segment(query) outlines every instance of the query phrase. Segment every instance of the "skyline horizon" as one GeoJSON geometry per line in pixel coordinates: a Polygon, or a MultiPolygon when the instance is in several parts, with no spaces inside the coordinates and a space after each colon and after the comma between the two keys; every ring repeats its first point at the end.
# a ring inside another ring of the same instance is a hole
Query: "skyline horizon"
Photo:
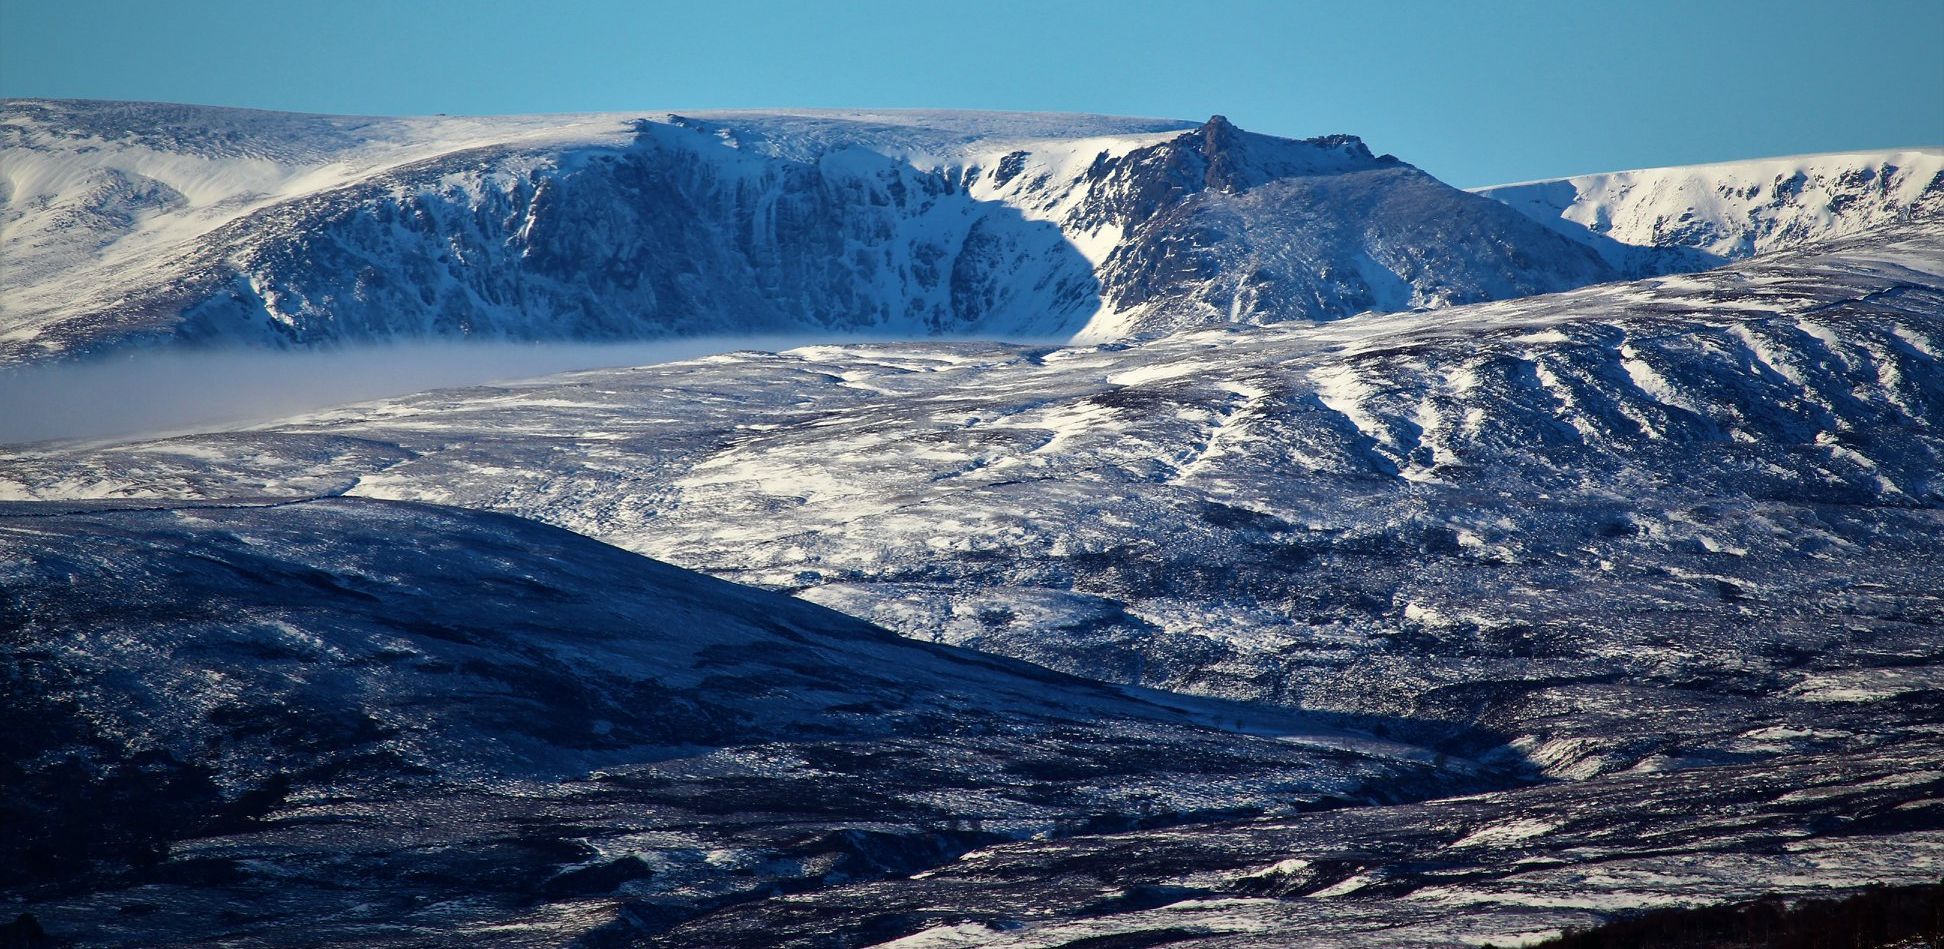
{"type": "Polygon", "coordinates": [[[516,115],[645,111],[930,109],[1166,117],[1195,122],[1217,113],[1252,131],[1292,138],[1348,133],[1463,188],[1613,171],[1944,144],[1944,62],[1928,47],[1944,30],[1944,5],[1920,0],[1869,0],[1834,14],[1813,0],[1695,5],[1663,0],[1564,7],[1514,0],[1482,10],[1410,1],[1377,13],[1344,3],[1216,0],[1190,10],[1163,3],[1075,0],[1051,5],[996,0],[971,13],[865,0],[836,7],[725,0],[706,6],[597,0],[541,15],[513,0],[395,4],[353,0],[323,8],[287,1],[202,0],[158,9],[97,0],[0,0],[0,97],[163,102],[336,115],[516,115]]]}
{"type": "Polygon", "coordinates": [[[1944,151],[1944,139],[1780,153],[1750,154],[1704,161],[1589,169],[1510,180],[1468,183],[1453,182],[1412,160],[1410,156],[1371,145],[1368,139],[1352,130],[1321,131],[1310,134],[1287,134],[1253,127],[1219,111],[1202,118],[1165,115],[1038,109],[955,108],[888,106],[824,107],[781,105],[689,108],[638,107],[634,108],[503,112],[323,112],[215,102],[121,98],[0,94],[0,101],[113,102],[332,117],[386,119],[563,117],[605,115],[801,115],[862,116],[891,113],[935,113],[1013,115],[1046,115],[1182,122],[1185,130],[1220,116],[1244,131],[1296,140],[1346,135],[1364,142],[1376,154],[1389,154],[1459,188],[1474,191],[1563,179],[1664,169],[1731,165],[1769,160],[1910,151],[1944,151]]]}

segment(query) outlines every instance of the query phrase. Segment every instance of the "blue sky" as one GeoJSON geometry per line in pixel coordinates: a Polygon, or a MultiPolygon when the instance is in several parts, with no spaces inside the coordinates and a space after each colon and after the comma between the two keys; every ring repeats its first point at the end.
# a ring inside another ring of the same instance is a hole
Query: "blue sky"
{"type": "Polygon", "coordinates": [[[1220,111],[1248,129],[1297,136],[1349,131],[1462,187],[1602,170],[1817,151],[1944,143],[1944,0],[1593,2],[1316,2],[1085,0],[819,3],[698,0],[687,2],[375,2],[371,0],[0,0],[0,95],[143,99],[364,114],[475,113],[740,107],[938,107],[1080,111],[1199,119],[1220,111]]]}

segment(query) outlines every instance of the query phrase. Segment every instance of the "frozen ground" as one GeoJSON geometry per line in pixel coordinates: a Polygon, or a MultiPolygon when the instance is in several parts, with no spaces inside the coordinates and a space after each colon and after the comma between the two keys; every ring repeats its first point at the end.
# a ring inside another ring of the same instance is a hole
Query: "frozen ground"
{"type": "Polygon", "coordinates": [[[346,942],[405,943],[460,924],[483,939],[550,944],[577,932],[676,944],[1058,945],[1095,936],[1208,945],[1473,945],[1544,933],[1628,908],[1939,877],[1940,537],[1944,223],[1923,217],[1712,271],[1441,310],[1181,332],[1151,341],[1062,348],[955,342],[822,346],[421,393],[236,431],[111,444],[19,446],[0,458],[7,513],[8,606],[30,632],[5,641],[15,670],[62,669],[36,697],[33,767],[229,741],[297,776],[282,797],[249,795],[269,774],[177,775],[183,790],[239,800],[232,825],[154,825],[184,837],[162,863],[32,894],[33,910],[56,923],[271,943],[291,925],[346,942]],[[380,712],[402,697],[500,707],[506,687],[448,679],[440,664],[547,699],[476,737],[472,713],[397,731],[380,712]],[[348,745],[413,763],[403,778],[336,784],[297,708],[348,745]],[[662,724],[616,717],[624,708],[727,708],[702,747],[641,756],[662,724]],[[179,631],[201,663],[108,661],[144,643],[112,632],[132,617],[179,631]],[[170,690],[200,697],[151,732],[132,733],[114,717],[170,690]],[[662,592],[725,606],[734,628],[667,620],[662,592]],[[519,515],[796,601],[653,565],[573,535],[479,511],[519,515]],[[748,671],[697,678],[698,644],[725,636],[748,671]],[[606,842],[628,836],[656,856],[532,893],[559,873],[637,853],[606,842]],[[764,690],[772,676],[803,677],[836,697],[814,708],[764,690]],[[666,698],[644,706],[607,697],[647,677],[666,698]],[[279,671],[302,656],[331,656],[316,682],[279,671]],[[959,650],[1025,660],[1135,692],[1060,677],[959,650]],[[903,645],[805,599],[931,643],[903,645]],[[241,919],[223,911],[275,891],[289,898],[241,919]],[[87,681],[95,703],[60,690],[87,681]]]}
{"type": "MultiPolygon", "coordinates": [[[[1443,789],[1505,785],[1508,772],[1278,710],[1130,692],[974,652],[913,642],[810,604],[697,576],[564,531],[501,515],[395,502],[332,500],[173,505],[10,505],[0,510],[0,615],[7,680],[0,808],[11,828],[0,865],[7,909],[31,908],[51,931],[95,945],[355,943],[410,944],[463,932],[483,943],[548,945],[601,927],[648,937],[719,907],[932,867],[991,843],[1428,796],[1443,789]]],[[[828,920],[828,931],[869,930],[869,916],[828,920]]]]}

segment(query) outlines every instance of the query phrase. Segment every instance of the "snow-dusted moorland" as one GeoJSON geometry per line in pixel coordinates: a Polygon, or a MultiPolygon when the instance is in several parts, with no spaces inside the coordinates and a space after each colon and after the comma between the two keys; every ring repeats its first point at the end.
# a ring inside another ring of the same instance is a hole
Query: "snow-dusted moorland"
{"type": "Polygon", "coordinates": [[[1934,150],[1736,163],[1460,192],[1347,136],[1287,141],[1210,123],[957,112],[351,119],[146,104],[7,102],[0,348],[20,364],[202,342],[298,347],[386,337],[601,338],[828,330],[834,342],[427,391],[213,430],[0,448],[0,715],[0,817],[12,826],[0,907],[100,944],[905,946],[1469,946],[1523,942],[1634,910],[1937,880],[1944,871],[1944,598],[1936,551],[1944,531],[1944,235],[1934,150]],[[911,338],[835,342],[859,330],[911,338]]]}

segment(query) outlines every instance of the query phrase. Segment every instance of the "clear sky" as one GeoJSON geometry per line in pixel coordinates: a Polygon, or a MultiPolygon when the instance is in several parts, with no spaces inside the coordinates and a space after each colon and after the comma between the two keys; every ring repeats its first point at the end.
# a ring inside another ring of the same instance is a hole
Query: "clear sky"
{"type": "Polygon", "coordinates": [[[1219,111],[1249,130],[1296,136],[1349,131],[1461,187],[1613,169],[1819,151],[1944,143],[1944,0],[1652,0],[1276,2],[1272,0],[965,0],[958,2],[687,0],[678,3],[595,0],[426,2],[358,0],[0,0],[0,95],[140,99],[359,114],[480,113],[764,107],[928,107],[1076,111],[1199,119],[1219,111]]]}

